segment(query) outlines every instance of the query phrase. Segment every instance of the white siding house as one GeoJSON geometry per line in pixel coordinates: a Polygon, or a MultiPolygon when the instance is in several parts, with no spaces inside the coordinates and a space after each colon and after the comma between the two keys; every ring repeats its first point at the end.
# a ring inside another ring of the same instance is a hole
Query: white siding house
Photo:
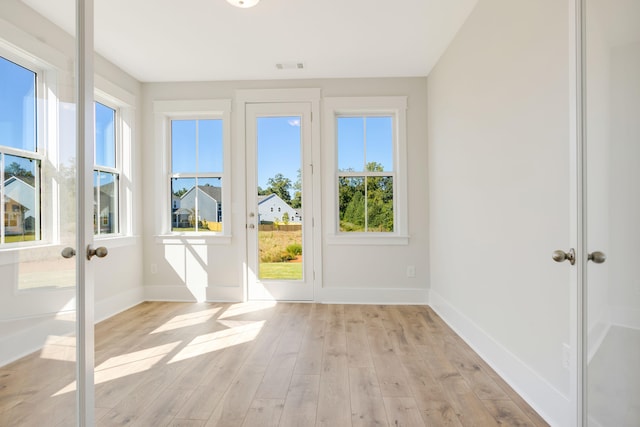
{"type": "MultiPolygon", "coordinates": [[[[198,205],[198,221],[217,222],[222,222],[221,188],[212,186],[199,186],[197,191],[198,205]]],[[[195,211],[196,199],[196,192],[194,186],[178,200],[172,197],[173,223],[174,227],[186,227],[192,225],[192,216],[195,211]]]]}
{"type": "Polygon", "coordinates": [[[276,194],[268,194],[270,195],[258,196],[258,219],[260,223],[271,222],[281,222],[285,212],[288,213],[290,223],[298,223],[302,222],[302,218],[301,214],[290,206],[276,194]]]}
{"type": "Polygon", "coordinates": [[[5,196],[3,202],[5,205],[5,234],[12,235],[34,232],[35,228],[36,202],[35,191],[34,187],[14,175],[4,182],[4,188],[5,196]]]}

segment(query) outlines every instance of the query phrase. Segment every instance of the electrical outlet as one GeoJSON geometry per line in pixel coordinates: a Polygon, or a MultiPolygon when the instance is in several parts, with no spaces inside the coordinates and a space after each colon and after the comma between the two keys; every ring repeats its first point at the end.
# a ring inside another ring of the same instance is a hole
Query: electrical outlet
{"type": "Polygon", "coordinates": [[[415,266],[411,265],[407,266],[407,273],[406,271],[407,277],[413,278],[414,276],[415,278],[415,266]]]}
{"type": "Polygon", "coordinates": [[[150,266],[151,275],[152,274],[157,274],[157,264],[153,263],[150,266]]]}
{"type": "Polygon", "coordinates": [[[570,368],[571,353],[571,349],[569,345],[563,342],[562,347],[562,365],[564,369],[569,370],[570,368]]]}

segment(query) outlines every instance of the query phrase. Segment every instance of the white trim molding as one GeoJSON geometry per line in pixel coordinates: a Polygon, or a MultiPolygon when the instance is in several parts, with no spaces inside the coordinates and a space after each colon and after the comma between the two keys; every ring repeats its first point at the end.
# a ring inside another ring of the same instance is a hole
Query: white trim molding
{"type": "Polygon", "coordinates": [[[570,407],[570,398],[559,391],[519,358],[498,342],[436,292],[430,290],[430,305],[439,316],[487,363],[535,410],[552,426],[569,426],[571,418],[570,407]]]}
{"type": "Polygon", "coordinates": [[[326,223],[326,244],[383,245],[405,245],[409,244],[408,223],[407,160],[407,123],[406,118],[407,96],[373,96],[371,97],[324,97],[323,122],[325,153],[323,170],[325,199],[327,201],[324,211],[324,219],[326,223]],[[337,201],[337,174],[338,170],[336,117],[342,114],[363,114],[389,114],[393,116],[393,142],[394,210],[394,231],[389,233],[365,233],[361,232],[347,233],[339,233],[339,225],[337,201]]]}

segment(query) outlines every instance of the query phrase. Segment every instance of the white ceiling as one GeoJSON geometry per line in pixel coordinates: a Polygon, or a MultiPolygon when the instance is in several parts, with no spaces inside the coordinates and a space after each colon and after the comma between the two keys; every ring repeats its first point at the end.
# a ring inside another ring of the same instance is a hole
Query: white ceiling
{"type": "MultiPolygon", "coordinates": [[[[234,8],[224,0],[95,0],[95,46],[97,52],[142,82],[181,81],[244,80],[310,78],[426,76],[444,51],[478,0],[262,0],[256,7],[249,9],[234,8]],[[277,70],[275,63],[304,62],[305,68],[301,70],[277,70]]],[[[27,4],[70,33],[74,32],[74,0],[22,0],[27,4]]]]}

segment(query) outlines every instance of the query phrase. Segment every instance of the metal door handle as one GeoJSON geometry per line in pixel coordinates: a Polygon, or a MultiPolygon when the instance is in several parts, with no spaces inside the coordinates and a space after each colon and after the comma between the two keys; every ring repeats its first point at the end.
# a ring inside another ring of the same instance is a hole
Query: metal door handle
{"type": "Polygon", "coordinates": [[[61,252],[62,257],[68,259],[73,257],[77,254],[76,253],[74,249],[70,247],[65,247],[61,252]]]}
{"type": "Polygon", "coordinates": [[[605,262],[606,260],[606,255],[602,252],[598,251],[594,251],[594,252],[588,254],[588,260],[593,262],[597,264],[601,264],[605,262]]]}
{"type": "Polygon", "coordinates": [[[250,224],[249,223],[248,228],[253,229],[255,229],[255,225],[254,224],[250,224]]]}
{"type": "Polygon", "coordinates": [[[575,264],[575,251],[572,247],[568,252],[565,252],[561,250],[558,250],[554,251],[552,257],[554,261],[558,262],[562,262],[568,260],[572,266],[573,265],[575,264]]]}
{"type": "Polygon", "coordinates": [[[103,247],[99,247],[94,249],[89,246],[87,248],[87,252],[86,256],[89,261],[94,256],[101,258],[102,258],[108,255],[108,251],[107,248],[103,247]]]}

